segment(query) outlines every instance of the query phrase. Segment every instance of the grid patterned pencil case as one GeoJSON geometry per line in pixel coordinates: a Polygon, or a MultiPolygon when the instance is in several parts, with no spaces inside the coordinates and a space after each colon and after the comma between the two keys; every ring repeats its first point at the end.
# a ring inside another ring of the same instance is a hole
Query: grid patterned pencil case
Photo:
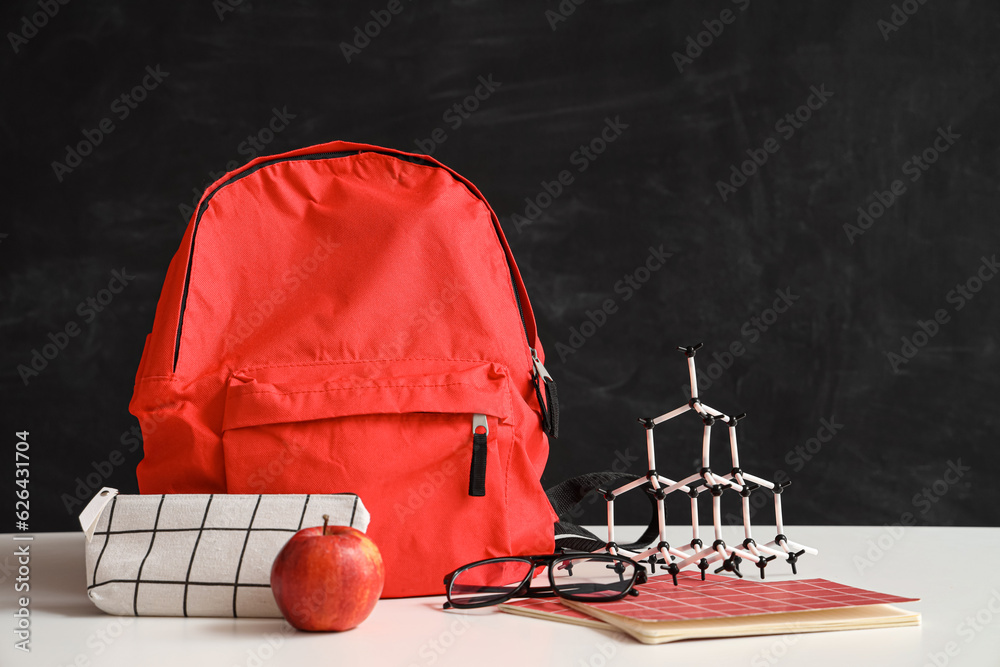
{"type": "Polygon", "coordinates": [[[164,616],[280,617],[269,583],[271,566],[279,551],[298,529],[323,524],[323,514],[329,515],[329,525],[351,526],[364,532],[368,525],[369,513],[355,494],[302,495],[284,494],[242,495],[208,494],[119,495],[115,489],[103,488],[79,517],[87,537],[86,558],[88,596],[104,612],[117,615],[164,616]]]}

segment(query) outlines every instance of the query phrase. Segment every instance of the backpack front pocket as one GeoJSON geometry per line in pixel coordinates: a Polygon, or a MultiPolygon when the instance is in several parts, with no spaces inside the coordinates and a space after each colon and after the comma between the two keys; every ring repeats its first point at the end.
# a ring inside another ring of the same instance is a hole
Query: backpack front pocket
{"type": "Polygon", "coordinates": [[[242,370],[232,375],[226,393],[222,439],[228,493],[356,493],[372,514],[368,533],[381,549],[387,568],[387,589],[407,592],[407,568],[419,567],[436,577],[464,562],[485,554],[506,555],[510,549],[511,518],[507,510],[507,474],[514,445],[510,384],[506,367],[488,362],[444,360],[404,360],[350,363],[318,363],[242,370]]]}
{"type": "Polygon", "coordinates": [[[458,470],[464,470],[466,495],[483,496],[493,480],[488,471],[501,474],[501,454],[506,454],[510,438],[510,395],[503,367],[488,362],[404,360],[388,362],[322,363],[252,369],[233,373],[227,390],[223,426],[223,444],[228,492],[315,493],[333,484],[370,486],[379,478],[395,478],[397,486],[422,471],[449,471],[449,486],[459,489],[458,470]]]}

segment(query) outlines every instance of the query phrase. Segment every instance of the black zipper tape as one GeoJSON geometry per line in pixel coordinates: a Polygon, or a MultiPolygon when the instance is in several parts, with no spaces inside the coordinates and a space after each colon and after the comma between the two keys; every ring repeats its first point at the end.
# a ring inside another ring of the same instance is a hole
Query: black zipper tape
{"type": "Polygon", "coordinates": [[[486,491],[485,488],[487,457],[487,442],[488,434],[484,434],[474,433],[473,438],[472,458],[471,465],[469,491],[469,496],[485,496],[486,491]]]}

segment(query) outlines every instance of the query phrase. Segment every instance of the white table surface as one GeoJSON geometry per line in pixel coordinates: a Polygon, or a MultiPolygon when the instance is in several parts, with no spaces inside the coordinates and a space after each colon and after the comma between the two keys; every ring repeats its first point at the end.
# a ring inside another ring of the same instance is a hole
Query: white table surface
{"type": "MultiPolygon", "coordinates": [[[[886,593],[922,599],[902,606],[922,613],[922,627],[691,641],[649,647],[609,632],[505,614],[491,609],[474,613],[443,612],[441,596],[380,601],[372,615],[359,628],[343,633],[300,633],[279,619],[113,617],[101,613],[89,600],[85,593],[84,540],[82,533],[35,534],[31,550],[31,654],[13,649],[16,565],[12,535],[0,535],[5,545],[0,554],[3,629],[0,665],[175,667],[200,665],[254,667],[293,665],[489,666],[558,665],[593,667],[652,665],[849,666],[1000,665],[1000,528],[909,527],[895,539],[884,527],[797,527],[786,530],[791,538],[821,549],[819,556],[802,558],[799,578],[821,577],[886,593]]],[[[768,568],[768,579],[790,579],[787,566],[774,563],[768,568]]]]}

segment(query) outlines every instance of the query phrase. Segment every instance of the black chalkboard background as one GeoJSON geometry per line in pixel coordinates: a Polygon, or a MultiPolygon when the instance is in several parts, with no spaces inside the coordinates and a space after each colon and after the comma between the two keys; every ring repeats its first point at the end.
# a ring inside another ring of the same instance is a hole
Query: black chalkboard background
{"type": "MultiPolygon", "coordinates": [[[[750,413],[741,427],[744,469],[795,480],[785,498],[788,523],[891,524],[998,525],[1000,500],[997,399],[1000,382],[998,245],[998,103],[1000,6],[985,2],[809,2],[745,0],[694,2],[572,0],[533,2],[327,2],[232,0],[151,3],[5,2],[0,23],[7,34],[1,58],[4,210],[0,251],[5,478],[13,480],[15,431],[30,431],[31,530],[69,530],[94,481],[136,493],[135,466],[142,456],[127,409],[136,368],[169,260],[180,242],[192,201],[213,178],[255,156],[342,138],[432,154],[476,182],[498,212],[527,285],[562,400],[562,436],[552,447],[545,483],[629,461],[629,470],[644,472],[644,439],[635,417],[660,414],[685,402],[686,368],[677,344],[706,343],[697,360],[710,379],[702,397],[721,411],[750,413]],[[18,370],[70,325],[80,329],[36,376],[18,370]],[[392,19],[347,59],[343,47],[373,16],[392,19]],[[100,297],[117,269],[129,282],[99,313],[86,300],[100,297]],[[626,289],[625,275],[643,279],[650,248],[669,255],[637,290],[626,289]],[[475,92],[481,78],[491,83],[466,117],[449,110],[475,92]],[[565,169],[573,179],[552,201],[540,195],[565,169]],[[592,160],[576,152],[612,128],[609,141],[592,160]],[[77,163],[66,149],[90,138],[100,143],[77,163]],[[146,81],[133,108],[119,98],[146,81]],[[584,326],[609,298],[614,312],[584,326]]],[[[701,423],[687,416],[657,430],[660,471],[681,476],[698,463],[701,423]]],[[[595,503],[584,520],[603,520],[595,503]]]]}

